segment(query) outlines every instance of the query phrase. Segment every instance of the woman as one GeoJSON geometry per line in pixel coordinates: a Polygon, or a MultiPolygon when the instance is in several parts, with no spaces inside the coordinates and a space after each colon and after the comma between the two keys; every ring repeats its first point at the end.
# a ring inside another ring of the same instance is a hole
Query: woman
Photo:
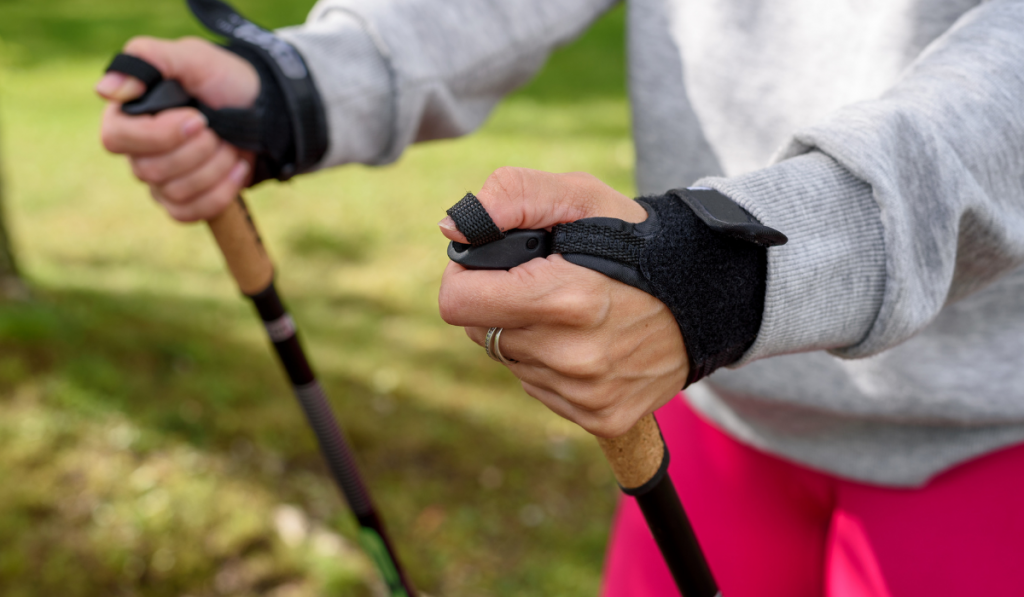
{"type": "MultiPolygon", "coordinates": [[[[1024,346],[1024,140],[1024,3],[1017,1],[900,0],[863,6],[840,2],[637,0],[629,2],[629,56],[638,185],[649,209],[587,176],[499,169],[478,197],[499,228],[540,228],[600,215],[639,224],[656,215],[659,233],[638,243],[635,270],[643,275],[651,294],[555,256],[503,272],[466,271],[450,264],[441,289],[441,315],[480,344],[488,327],[502,328],[500,349],[527,392],[596,435],[615,436],[655,409],[674,457],[671,472],[725,596],[1022,594],[1024,578],[1013,565],[1023,559],[1024,373],[1018,365],[1024,346]],[[668,190],[688,185],[711,189],[790,240],[783,246],[727,245],[668,190]],[[710,374],[683,399],[673,394],[710,374]]],[[[298,171],[352,162],[386,163],[414,141],[466,134],[480,124],[495,102],[538,69],[551,49],[575,36],[613,3],[609,0],[482,2],[478,0],[322,0],[305,25],[278,32],[302,56],[319,93],[327,144],[298,171]]],[[[175,218],[192,221],[216,215],[252,177],[287,177],[288,147],[244,153],[218,140],[194,109],[172,110],[141,123],[119,114],[117,105],[142,91],[137,80],[108,74],[97,89],[113,102],[103,118],[103,141],[111,151],[128,154],[138,175],[175,218]]],[[[290,84],[266,74],[266,66],[192,39],[173,43],[139,38],[126,46],[214,108],[267,105],[290,84]]],[[[606,595],[661,595],[674,590],[633,507],[626,502],[616,520],[605,585],[606,595]]],[[[465,241],[451,221],[441,221],[446,237],[465,241]]]]}

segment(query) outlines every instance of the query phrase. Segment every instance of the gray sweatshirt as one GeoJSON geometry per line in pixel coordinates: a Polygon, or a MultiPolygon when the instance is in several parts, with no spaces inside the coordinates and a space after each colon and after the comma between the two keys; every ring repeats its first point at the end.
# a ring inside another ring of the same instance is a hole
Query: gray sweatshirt
{"type": "MultiPolygon", "coordinates": [[[[742,360],[687,391],[692,405],[736,438],[787,459],[847,478],[894,486],[914,486],[965,460],[1024,440],[1024,93],[1024,1],[907,0],[861,3],[836,0],[631,0],[628,4],[628,53],[638,187],[646,195],[694,184],[716,188],[741,204],[764,224],[787,233],[790,243],[769,249],[764,316],[757,339],[742,360]]],[[[352,162],[379,164],[395,160],[411,142],[467,134],[481,124],[498,100],[536,73],[552,49],[572,39],[615,3],[610,0],[320,0],[305,25],[280,31],[306,58],[327,106],[331,145],[322,167],[352,162]]]]}

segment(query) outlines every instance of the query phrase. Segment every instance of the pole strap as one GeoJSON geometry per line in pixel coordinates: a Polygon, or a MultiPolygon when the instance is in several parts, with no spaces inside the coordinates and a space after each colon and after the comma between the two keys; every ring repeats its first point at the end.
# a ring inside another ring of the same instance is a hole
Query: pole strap
{"type": "Polygon", "coordinates": [[[227,4],[218,0],[188,0],[188,5],[199,21],[210,30],[230,40],[229,49],[241,48],[240,55],[252,54],[259,57],[280,89],[291,125],[294,142],[294,163],[280,165],[277,178],[284,180],[295,174],[312,170],[327,151],[328,141],[326,116],[318,90],[303,57],[295,47],[273,33],[247,20],[227,4]]]}

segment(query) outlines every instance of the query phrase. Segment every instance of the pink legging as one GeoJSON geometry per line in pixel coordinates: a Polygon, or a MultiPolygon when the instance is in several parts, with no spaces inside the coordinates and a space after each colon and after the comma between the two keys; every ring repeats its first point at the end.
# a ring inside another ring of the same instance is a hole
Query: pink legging
{"type": "MultiPolygon", "coordinates": [[[[656,413],[671,452],[670,472],[724,597],[863,597],[1024,596],[1024,444],[998,451],[947,471],[919,489],[895,489],[848,481],[792,464],[736,442],[695,414],[679,395],[656,413]]],[[[608,552],[602,593],[604,597],[677,596],[678,592],[632,497],[620,503],[608,552]]]]}

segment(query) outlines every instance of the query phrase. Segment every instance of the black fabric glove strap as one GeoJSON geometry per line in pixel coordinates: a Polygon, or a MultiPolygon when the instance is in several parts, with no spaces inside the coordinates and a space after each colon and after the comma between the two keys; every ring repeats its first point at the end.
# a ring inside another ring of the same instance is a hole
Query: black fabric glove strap
{"type": "MultiPolygon", "coordinates": [[[[222,138],[236,146],[256,153],[252,185],[267,179],[287,180],[301,171],[299,167],[294,122],[289,112],[282,88],[261,56],[246,47],[232,43],[225,48],[250,62],[259,74],[261,83],[260,94],[251,109],[221,109],[208,113],[204,110],[212,129],[222,138]]],[[[312,167],[315,163],[306,165],[305,169],[312,167]]]]}
{"type": "Polygon", "coordinates": [[[661,196],[637,199],[650,215],[645,222],[634,224],[611,218],[590,218],[553,227],[553,253],[562,253],[566,260],[595,270],[648,292],[666,304],[675,316],[685,342],[690,363],[688,385],[739,359],[756,338],[762,318],[766,283],[767,255],[766,246],[785,243],[786,237],[777,231],[763,226],[724,195],[708,189],[680,189],[661,196]]]}
{"type": "Polygon", "coordinates": [[[106,70],[136,76],[147,86],[147,93],[140,98],[125,104],[122,109],[129,114],[153,114],[173,107],[192,106],[201,111],[207,119],[211,129],[229,143],[257,154],[251,185],[271,178],[286,180],[298,173],[310,171],[326,153],[328,145],[326,118],[319,94],[300,54],[293,47],[271,33],[246,20],[227,5],[217,0],[189,0],[190,7],[207,27],[230,38],[228,49],[251,63],[260,77],[260,94],[252,107],[245,109],[230,108],[214,109],[187,95],[177,82],[165,80],[157,69],[142,59],[124,54],[117,55],[106,70]]]}
{"type": "Polygon", "coordinates": [[[295,174],[310,171],[327,152],[328,144],[326,116],[319,93],[302,56],[295,48],[271,32],[247,20],[225,3],[218,0],[188,0],[188,4],[195,15],[206,27],[230,40],[228,48],[253,63],[261,77],[261,98],[264,102],[263,129],[264,152],[270,159],[264,168],[268,177],[286,180],[295,174]],[[287,117],[279,118],[283,112],[287,117]]]}

